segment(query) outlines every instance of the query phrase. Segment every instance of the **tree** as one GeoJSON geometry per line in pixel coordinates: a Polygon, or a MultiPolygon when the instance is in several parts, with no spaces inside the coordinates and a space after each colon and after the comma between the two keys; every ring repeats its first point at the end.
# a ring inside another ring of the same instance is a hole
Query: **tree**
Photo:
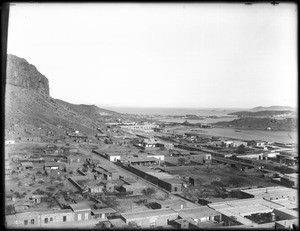
{"type": "Polygon", "coordinates": [[[5,207],[5,214],[10,215],[15,213],[15,209],[13,205],[8,205],[6,206],[5,207]]]}
{"type": "Polygon", "coordinates": [[[146,197],[151,197],[152,195],[156,193],[156,189],[151,187],[146,187],[148,188],[144,188],[142,191],[143,195],[148,196],[146,197]]]}
{"type": "Polygon", "coordinates": [[[128,223],[128,228],[137,228],[138,226],[136,222],[134,221],[132,221],[128,223]]]}
{"type": "Polygon", "coordinates": [[[240,146],[239,145],[236,151],[236,153],[242,154],[245,153],[245,147],[242,143],[240,146]]]}
{"type": "Polygon", "coordinates": [[[244,182],[245,181],[241,178],[237,177],[231,177],[228,182],[230,184],[238,187],[242,185],[244,182]]]}
{"type": "Polygon", "coordinates": [[[218,181],[215,181],[211,182],[211,185],[218,187],[225,187],[225,186],[222,182],[218,181]]]}
{"type": "Polygon", "coordinates": [[[180,166],[184,165],[186,161],[184,157],[183,159],[182,157],[178,159],[178,163],[180,166]]]}

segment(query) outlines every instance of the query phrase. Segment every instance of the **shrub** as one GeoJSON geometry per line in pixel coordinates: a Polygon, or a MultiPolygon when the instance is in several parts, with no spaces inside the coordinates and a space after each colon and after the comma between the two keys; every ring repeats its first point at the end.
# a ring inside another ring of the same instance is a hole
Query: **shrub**
{"type": "Polygon", "coordinates": [[[156,193],[156,189],[151,187],[148,187],[142,190],[143,195],[150,197],[152,195],[156,193]]]}

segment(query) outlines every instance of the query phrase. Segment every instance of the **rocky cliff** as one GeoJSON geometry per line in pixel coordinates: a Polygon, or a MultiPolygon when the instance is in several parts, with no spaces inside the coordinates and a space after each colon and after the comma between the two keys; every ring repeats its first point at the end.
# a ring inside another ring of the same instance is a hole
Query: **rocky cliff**
{"type": "Polygon", "coordinates": [[[9,84],[16,86],[25,88],[30,90],[34,90],[42,94],[50,96],[49,95],[49,82],[47,78],[39,72],[35,66],[31,64],[28,63],[25,59],[21,58],[18,57],[14,55],[8,54],[7,59],[7,74],[6,83],[9,84]]]}

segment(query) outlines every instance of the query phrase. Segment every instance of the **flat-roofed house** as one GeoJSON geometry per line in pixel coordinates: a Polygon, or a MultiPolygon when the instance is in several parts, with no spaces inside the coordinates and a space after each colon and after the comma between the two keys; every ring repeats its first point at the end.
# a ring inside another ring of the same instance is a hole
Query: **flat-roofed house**
{"type": "Polygon", "coordinates": [[[24,227],[22,228],[31,227],[38,227],[40,226],[40,222],[39,213],[37,212],[24,212],[22,213],[17,213],[13,215],[9,215],[5,216],[5,221],[6,227],[10,228],[19,227],[24,227]]]}
{"type": "Polygon", "coordinates": [[[242,190],[241,191],[243,194],[248,195],[254,198],[263,198],[272,201],[272,200],[283,199],[287,198],[292,201],[297,201],[298,193],[299,192],[295,189],[293,189],[281,186],[274,186],[276,187],[257,188],[252,189],[242,190]]]}
{"type": "Polygon", "coordinates": [[[117,211],[112,208],[107,207],[109,208],[93,209],[91,212],[92,215],[94,215],[94,218],[96,219],[98,218],[105,219],[109,218],[107,217],[116,213],[116,212],[117,211]]]}
{"type": "Polygon", "coordinates": [[[172,226],[177,229],[188,229],[189,227],[189,223],[191,222],[187,221],[189,220],[183,219],[179,218],[181,219],[177,219],[171,222],[172,226]]]}
{"type": "Polygon", "coordinates": [[[166,190],[171,193],[177,193],[181,192],[182,182],[180,179],[176,178],[176,176],[168,174],[169,173],[160,172],[141,166],[131,166],[133,165],[127,166],[127,167],[123,165],[126,169],[139,176],[154,184],[163,189],[166,190]]]}
{"type": "Polygon", "coordinates": [[[88,191],[91,193],[102,193],[104,188],[104,185],[91,185],[89,186],[88,187],[88,191]]]}
{"type": "Polygon", "coordinates": [[[74,163],[83,163],[84,161],[84,157],[80,156],[71,155],[66,157],[67,159],[67,161],[69,164],[74,163]]]}
{"type": "Polygon", "coordinates": [[[121,218],[127,225],[131,222],[136,222],[139,227],[146,228],[153,228],[157,226],[166,226],[172,220],[174,220],[178,218],[178,213],[172,209],[159,209],[155,210],[150,210],[139,212],[121,213],[121,218]]]}
{"type": "Polygon", "coordinates": [[[186,219],[190,219],[194,221],[195,223],[195,224],[203,222],[210,221],[220,222],[221,220],[221,213],[213,209],[206,206],[198,206],[200,207],[191,208],[187,208],[174,210],[179,213],[179,218],[186,219]]]}
{"type": "Polygon", "coordinates": [[[87,220],[91,219],[91,208],[88,204],[84,203],[78,203],[76,204],[69,204],[70,207],[74,213],[74,220],[76,221],[87,220]]]}
{"type": "Polygon", "coordinates": [[[134,195],[142,195],[142,191],[147,187],[143,185],[140,185],[142,184],[135,182],[137,183],[133,183],[128,185],[129,184],[124,184],[120,187],[120,191],[122,191],[128,193],[132,193],[134,195]]]}
{"type": "Polygon", "coordinates": [[[176,200],[159,201],[157,201],[150,203],[149,202],[149,207],[151,207],[153,209],[163,209],[170,208],[175,210],[177,209],[181,209],[186,208],[187,204],[184,200],[178,199],[176,200]]]}
{"type": "Polygon", "coordinates": [[[20,166],[21,164],[21,167],[19,168],[26,170],[32,170],[33,168],[33,163],[31,162],[21,162],[20,166]]]}
{"type": "Polygon", "coordinates": [[[145,156],[141,157],[129,157],[125,158],[125,162],[126,162],[131,165],[138,165],[147,166],[154,165],[158,164],[159,160],[156,158],[152,156],[147,157],[145,156]]]}

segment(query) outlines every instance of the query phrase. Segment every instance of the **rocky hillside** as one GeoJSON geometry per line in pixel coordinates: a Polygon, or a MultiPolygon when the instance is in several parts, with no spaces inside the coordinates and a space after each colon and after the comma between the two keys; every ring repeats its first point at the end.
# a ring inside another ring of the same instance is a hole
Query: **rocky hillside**
{"type": "Polygon", "coordinates": [[[262,118],[247,117],[243,118],[240,118],[232,121],[226,122],[219,122],[212,125],[219,126],[231,126],[236,128],[247,129],[262,129],[271,128],[271,130],[282,131],[295,131],[297,128],[297,119],[295,118],[274,119],[272,118],[262,118]]]}
{"type": "Polygon", "coordinates": [[[134,119],[123,114],[99,108],[94,105],[78,105],[72,104],[53,98],[49,95],[49,90],[48,79],[40,73],[34,66],[29,64],[26,60],[10,55],[8,68],[5,101],[5,139],[16,139],[21,136],[26,137],[33,136],[46,137],[49,132],[53,132],[54,137],[64,136],[67,129],[72,128],[88,135],[93,136],[97,133],[97,127],[104,128],[106,122],[117,122],[120,118],[121,120],[134,119]]]}
{"type": "Polygon", "coordinates": [[[21,58],[18,57],[14,55],[8,54],[7,57],[7,79],[6,77],[7,84],[22,87],[36,91],[42,94],[49,95],[49,82],[47,78],[39,72],[35,66],[31,64],[28,63],[25,59],[21,58]]]}

